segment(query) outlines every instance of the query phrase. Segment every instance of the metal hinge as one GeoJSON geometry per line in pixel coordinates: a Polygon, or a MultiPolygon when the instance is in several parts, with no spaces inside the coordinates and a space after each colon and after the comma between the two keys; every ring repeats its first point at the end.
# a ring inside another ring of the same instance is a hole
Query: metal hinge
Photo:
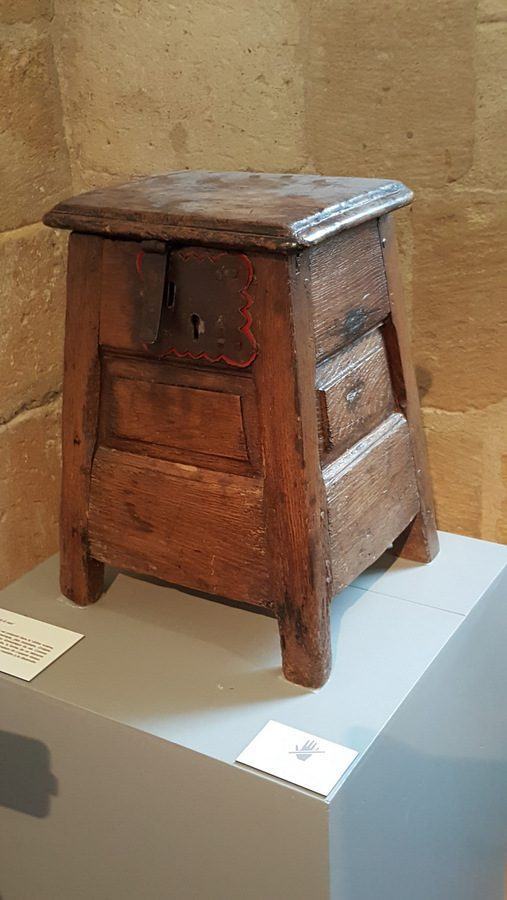
{"type": "Polygon", "coordinates": [[[152,344],[156,342],[159,334],[163,306],[168,288],[167,280],[168,260],[168,245],[163,242],[152,240],[148,240],[140,242],[140,251],[137,256],[136,267],[139,276],[140,294],[139,338],[143,343],[152,344]]]}

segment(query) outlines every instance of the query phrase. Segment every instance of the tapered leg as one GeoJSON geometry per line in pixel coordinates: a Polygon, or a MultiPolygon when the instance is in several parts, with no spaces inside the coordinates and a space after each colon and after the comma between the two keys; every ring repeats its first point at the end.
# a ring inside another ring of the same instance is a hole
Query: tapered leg
{"type": "Polygon", "coordinates": [[[69,244],[66,328],[64,364],[64,388],[62,422],[62,485],[60,531],[61,558],[60,581],[62,593],[79,605],[85,605],[98,599],[103,589],[103,564],[91,557],[88,548],[88,511],[91,469],[97,436],[100,385],[99,338],[101,239],[72,233],[69,244]]]}
{"type": "Polygon", "coordinates": [[[424,563],[430,562],[437,554],[439,549],[438,537],[435,526],[428,523],[428,519],[421,511],[404,531],[400,535],[394,542],[393,547],[393,551],[395,555],[403,557],[413,561],[424,563]]]}
{"type": "Polygon", "coordinates": [[[315,395],[315,355],[310,305],[305,295],[305,258],[255,255],[255,301],[260,352],[256,364],[255,376],[260,396],[267,399],[259,407],[262,440],[264,453],[266,522],[273,592],[280,633],[284,675],[289,680],[307,687],[318,688],[328,679],[331,662],[329,623],[330,579],[326,504],[318,448],[317,409],[315,395]]]}
{"type": "Polygon", "coordinates": [[[434,508],[416,379],[412,361],[406,313],[404,304],[403,289],[392,217],[388,215],[379,219],[379,229],[390,301],[391,315],[384,328],[384,332],[395,395],[398,403],[407,418],[410,432],[411,446],[415,464],[417,485],[420,499],[420,512],[395,542],[394,551],[399,555],[415,561],[428,562],[437,554],[439,548],[435,520],[434,508]]]}

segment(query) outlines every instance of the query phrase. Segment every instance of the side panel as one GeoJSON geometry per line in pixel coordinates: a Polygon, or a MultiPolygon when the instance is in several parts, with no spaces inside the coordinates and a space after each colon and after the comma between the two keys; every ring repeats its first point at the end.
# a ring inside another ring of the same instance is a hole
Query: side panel
{"type": "MultiPolygon", "coordinates": [[[[507,662],[505,639],[507,627],[507,568],[483,594],[473,594],[472,609],[433,661],[369,747],[360,764],[353,769],[330,801],[331,900],[505,900],[507,893],[506,869],[507,827],[507,721],[504,708],[507,662]]],[[[487,568],[488,543],[447,535],[455,542],[463,541],[461,551],[436,564],[433,576],[429,576],[430,596],[437,609],[428,610],[442,618],[449,614],[439,609],[441,598],[456,591],[456,580],[465,579],[475,566],[487,568]]],[[[380,645],[376,659],[384,671],[391,670],[392,660],[380,645]]],[[[396,630],[396,622],[387,622],[385,638],[396,630]]],[[[424,625],[420,636],[414,633],[412,643],[425,642],[424,625]]],[[[373,703],[376,696],[377,684],[372,676],[370,688],[373,703]]],[[[351,731],[368,737],[368,731],[358,724],[351,731]]],[[[414,605],[409,592],[405,606],[414,605]]]]}
{"type": "Polygon", "coordinates": [[[376,222],[372,221],[343,232],[319,245],[310,251],[311,296],[312,301],[316,356],[319,361],[356,339],[381,322],[389,314],[389,300],[376,222]]]}
{"type": "Polygon", "coordinates": [[[386,324],[385,333],[395,394],[399,405],[406,415],[409,425],[412,451],[415,462],[420,504],[418,515],[397,544],[396,549],[399,555],[419,562],[429,562],[438,552],[438,545],[432,489],[421,417],[418,389],[411,355],[410,342],[394,226],[393,216],[384,216],[379,221],[379,231],[389,292],[391,316],[386,324]]]}
{"type": "Polygon", "coordinates": [[[363,224],[323,243],[310,252],[311,286],[315,338],[319,362],[316,380],[320,449],[328,502],[333,590],[340,590],[369,565],[392,543],[399,554],[418,561],[429,561],[438,549],[429,477],[415,376],[412,363],[393,227],[389,216],[363,224]]]}
{"type": "Polygon", "coordinates": [[[417,514],[419,503],[407,423],[400,413],[392,416],[323,471],[328,503],[330,546],[334,591],[341,590],[379,557],[417,514]]]}

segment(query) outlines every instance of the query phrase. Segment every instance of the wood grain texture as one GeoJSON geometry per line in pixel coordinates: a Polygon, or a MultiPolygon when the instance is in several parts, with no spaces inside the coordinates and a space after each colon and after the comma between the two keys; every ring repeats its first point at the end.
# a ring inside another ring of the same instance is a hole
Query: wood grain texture
{"type": "Polygon", "coordinates": [[[319,433],[321,458],[325,464],[341,454],[374,428],[394,410],[394,400],[384,344],[380,331],[375,330],[347,347],[317,367],[317,393],[319,417],[319,433]]]}
{"type": "Polygon", "coordinates": [[[263,313],[259,318],[259,342],[262,350],[255,364],[255,380],[261,401],[259,405],[260,427],[265,460],[265,512],[271,568],[271,586],[279,625],[284,673],[288,679],[302,685],[315,688],[321,686],[328,677],[331,659],[329,632],[329,563],[325,497],[320,467],[315,392],[315,356],[311,324],[311,307],[305,290],[308,276],[306,254],[286,259],[270,255],[256,257],[255,301],[263,313]]]}
{"type": "Polygon", "coordinates": [[[269,606],[271,593],[267,568],[261,480],[205,470],[101,447],[96,453],[92,472],[89,523],[90,546],[95,557],[118,567],[157,577],[176,584],[248,603],[269,606]]]}
{"type": "Polygon", "coordinates": [[[242,372],[215,370],[197,365],[191,366],[172,361],[125,358],[106,351],[103,355],[100,422],[100,444],[118,449],[238,474],[255,475],[261,472],[261,455],[255,387],[253,380],[242,372]]]}
{"type": "Polygon", "coordinates": [[[140,251],[140,243],[132,241],[123,241],[103,240],[103,246],[101,276],[101,294],[103,298],[100,313],[100,344],[120,349],[147,353],[152,350],[151,345],[148,349],[140,336],[143,328],[143,314],[140,304],[140,293],[136,267],[137,256],[140,251]]]}
{"type": "Polygon", "coordinates": [[[328,505],[331,561],[334,592],[341,590],[383,553],[416,515],[419,507],[419,501],[407,422],[402,414],[394,413],[365,438],[323,470],[328,505]]]}
{"type": "Polygon", "coordinates": [[[370,222],[355,229],[345,232],[313,249],[310,254],[311,292],[317,361],[331,355],[380,323],[389,314],[389,301],[382,254],[376,222],[370,222]]]}
{"type": "Polygon", "coordinates": [[[98,599],[103,589],[103,565],[94,558],[89,549],[88,536],[88,510],[91,468],[97,437],[99,404],[100,372],[98,340],[100,296],[99,282],[102,242],[99,238],[74,234],[70,236],[69,248],[64,366],[64,382],[62,424],[62,482],[60,528],[60,580],[62,593],[79,605],[85,605],[98,599]]]}
{"type": "Polygon", "coordinates": [[[217,245],[242,245],[284,250],[313,244],[334,233],[409,203],[412,197],[411,191],[399,182],[371,179],[343,178],[312,175],[272,174],[244,172],[221,173],[180,171],[148,177],[122,185],[95,190],[60,203],[44,217],[44,224],[87,232],[217,245]]]}
{"type": "Polygon", "coordinates": [[[414,520],[396,542],[395,549],[398,555],[420,562],[429,562],[438,552],[439,547],[435,519],[433,496],[420,409],[419,397],[411,354],[409,334],[403,294],[403,288],[393,220],[389,215],[379,220],[379,229],[389,293],[391,316],[386,322],[384,332],[395,396],[400,407],[407,417],[420,501],[420,508],[414,520]]]}
{"type": "Polygon", "coordinates": [[[245,435],[242,424],[241,398],[237,395],[131,379],[114,378],[106,403],[105,418],[112,436],[125,439],[200,452],[243,460],[248,459],[245,435]]]}

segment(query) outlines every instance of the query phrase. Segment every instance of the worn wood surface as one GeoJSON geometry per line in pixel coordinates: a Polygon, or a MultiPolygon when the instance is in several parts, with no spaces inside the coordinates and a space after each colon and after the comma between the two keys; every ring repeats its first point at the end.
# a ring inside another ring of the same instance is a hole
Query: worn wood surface
{"type": "Polygon", "coordinates": [[[319,418],[319,433],[321,458],[325,464],[343,452],[372,430],[394,410],[394,401],[384,343],[380,331],[376,329],[320,364],[317,369],[317,391],[319,418]]]}
{"type": "Polygon", "coordinates": [[[107,352],[103,354],[100,423],[100,444],[123,450],[239,474],[255,475],[261,470],[261,454],[255,386],[252,377],[233,370],[219,371],[196,364],[192,366],[169,361],[126,358],[107,352]]]}
{"type": "Polygon", "coordinates": [[[311,291],[317,360],[321,360],[357,338],[381,322],[389,314],[389,302],[382,255],[376,222],[370,222],[350,231],[345,232],[321,244],[310,252],[311,291]]]}
{"type": "Polygon", "coordinates": [[[268,255],[255,257],[255,300],[262,312],[259,322],[259,342],[262,350],[255,364],[255,378],[260,399],[259,412],[261,433],[265,462],[265,511],[271,570],[271,589],[279,624],[284,674],[290,680],[302,685],[315,688],[321,686],[328,677],[331,660],[329,629],[329,560],[325,497],[320,467],[315,392],[315,351],[312,338],[311,307],[306,293],[307,261],[303,255],[288,259],[268,255]]]}
{"type": "Polygon", "coordinates": [[[402,281],[393,220],[388,216],[379,220],[379,229],[389,292],[391,315],[387,321],[384,330],[395,396],[400,407],[407,417],[420,501],[420,508],[414,520],[397,541],[395,549],[399,555],[415,561],[428,562],[437,554],[439,548],[436,528],[432,488],[421,416],[418,391],[411,354],[410,339],[404,302],[402,281]]]}
{"type": "Polygon", "coordinates": [[[418,494],[407,422],[402,414],[394,413],[366,437],[323,470],[328,505],[331,560],[334,592],[341,590],[381,555],[416,515],[419,507],[418,494]]]}
{"type": "Polygon", "coordinates": [[[98,340],[100,295],[99,284],[102,242],[99,238],[74,234],[70,238],[69,247],[64,365],[64,382],[62,424],[62,481],[60,527],[60,580],[62,593],[79,605],[85,605],[98,599],[103,589],[103,565],[90,554],[88,535],[88,511],[91,467],[97,439],[99,403],[100,371],[98,340]]]}
{"type": "Polygon", "coordinates": [[[244,172],[221,173],[180,171],[148,177],[119,186],[98,189],[60,203],[43,218],[46,225],[80,231],[193,243],[222,244],[247,247],[256,246],[268,249],[288,249],[315,243],[334,233],[409,203],[412,197],[411,191],[399,182],[371,179],[343,178],[314,175],[271,174],[244,172]]]}
{"type": "Polygon", "coordinates": [[[141,336],[143,321],[143,312],[140,302],[140,287],[137,269],[137,262],[140,246],[138,242],[130,241],[104,240],[103,245],[101,277],[101,294],[103,298],[100,313],[100,341],[101,345],[148,354],[153,348],[147,347],[141,336]]]}
{"type": "Polygon", "coordinates": [[[101,447],[96,453],[92,472],[89,523],[90,547],[95,557],[118,567],[153,576],[184,586],[253,604],[270,605],[271,597],[266,552],[262,482],[258,479],[216,472],[101,447]]]}
{"type": "Polygon", "coordinates": [[[247,460],[248,456],[242,421],[240,396],[231,394],[119,377],[113,380],[108,394],[104,396],[105,410],[104,419],[112,436],[146,443],[172,447],[238,459],[247,460]]]}

